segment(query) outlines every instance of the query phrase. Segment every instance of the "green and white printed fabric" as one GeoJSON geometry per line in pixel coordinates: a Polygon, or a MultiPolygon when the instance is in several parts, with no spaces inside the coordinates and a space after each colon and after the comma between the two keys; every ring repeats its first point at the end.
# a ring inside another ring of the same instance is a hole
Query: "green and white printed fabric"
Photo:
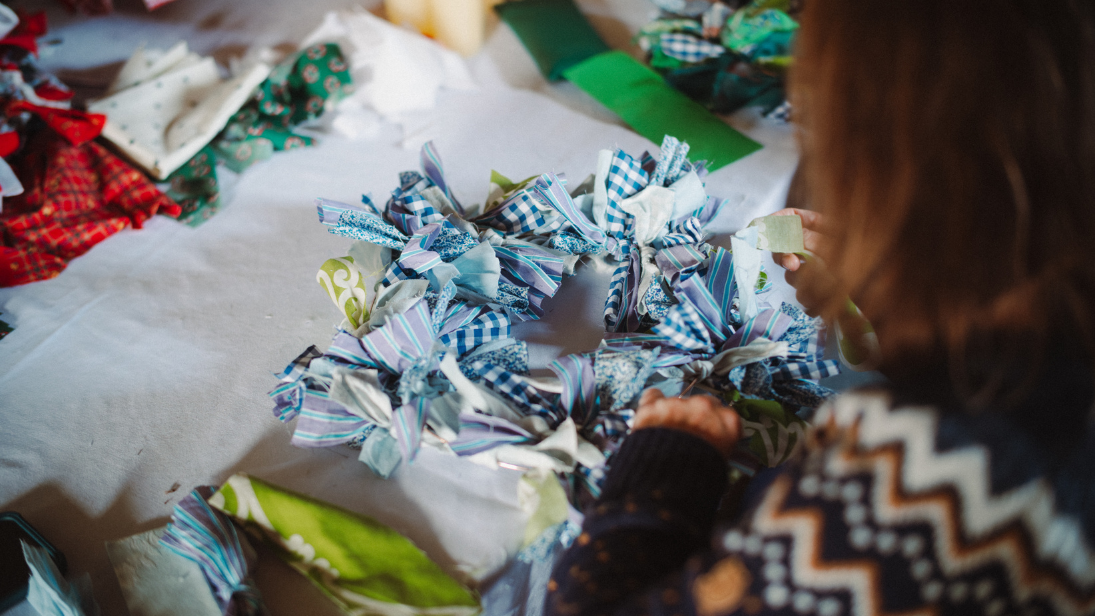
{"type": "Polygon", "coordinates": [[[407,538],[374,520],[307,497],[295,494],[242,474],[231,477],[208,501],[211,506],[232,516],[250,530],[257,530],[277,547],[288,563],[305,575],[322,590],[347,614],[355,616],[375,615],[392,616],[469,616],[481,612],[478,595],[445,573],[407,538]]]}

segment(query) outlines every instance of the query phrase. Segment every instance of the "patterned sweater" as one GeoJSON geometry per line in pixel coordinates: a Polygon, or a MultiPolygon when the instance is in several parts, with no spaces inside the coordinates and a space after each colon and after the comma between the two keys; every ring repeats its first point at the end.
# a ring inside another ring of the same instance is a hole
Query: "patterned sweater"
{"type": "Polygon", "coordinates": [[[688,434],[663,428],[635,432],[614,456],[602,498],[587,516],[582,533],[557,565],[548,585],[547,615],[646,614],[718,616],[723,614],[852,615],[959,615],[1014,616],[1095,614],[1095,438],[1090,428],[1074,452],[1055,462],[1010,422],[991,415],[942,414],[928,407],[894,405],[887,393],[858,393],[839,397],[820,412],[805,451],[769,478],[737,524],[712,535],[715,513],[727,482],[725,464],[710,445],[688,434]]]}

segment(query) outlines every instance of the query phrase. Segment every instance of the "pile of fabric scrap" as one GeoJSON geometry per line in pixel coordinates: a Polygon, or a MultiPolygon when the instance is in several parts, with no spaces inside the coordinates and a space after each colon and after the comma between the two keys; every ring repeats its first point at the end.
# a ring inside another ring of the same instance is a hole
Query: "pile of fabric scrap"
{"type": "Polygon", "coordinates": [[[717,113],[728,113],[744,107],[760,107],[768,117],[787,121],[790,111],[784,88],[784,80],[791,61],[791,51],[799,24],[795,18],[801,8],[796,0],[750,0],[740,7],[720,0],[652,0],[661,10],[659,17],[642,28],[635,40],[648,55],[650,65],[662,74],[668,83],[717,113]]]}
{"type": "Polygon", "coordinates": [[[273,552],[317,586],[343,613],[413,616],[419,614],[470,616],[480,611],[479,595],[445,573],[407,538],[376,521],[244,475],[232,475],[220,489],[204,486],[194,490],[175,507],[170,525],[106,544],[130,613],[189,616],[256,616],[267,613],[261,593],[253,581],[258,556],[250,541],[274,547],[273,552]]]}
{"type": "Polygon", "coordinates": [[[221,205],[215,163],[220,162],[238,172],[251,164],[270,157],[274,151],[310,145],[313,139],[295,133],[292,128],[318,117],[347,91],[351,76],[337,44],[315,44],[295,54],[273,68],[261,61],[243,63],[232,79],[222,80],[214,59],[191,53],[184,41],[165,51],[138,49],[126,63],[104,97],[88,107],[108,116],[103,135],[154,178],[171,183],[167,194],[182,206],[181,220],[195,226],[211,217],[221,205]]]}
{"type": "Polygon", "coordinates": [[[105,116],[71,109],[72,91],[53,75],[39,68],[35,38],[45,33],[44,15],[15,17],[17,23],[0,42],[0,155],[5,160],[0,166],[0,192],[5,198],[0,216],[0,286],[10,286],[51,278],[62,272],[68,262],[112,234],[129,227],[140,228],[145,220],[158,213],[176,217],[181,211],[176,203],[157,189],[148,179],[93,140],[104,127],[105,116]]]}
{"type": "Polygon", "coordinates": [[[666,136],[658,159],[646,153],[637,159],[618,149],[601,151],[595,173],[577,185],[551,172],[514,182],[494,172],[485,205],[462,205],[453,195],[431,143],[422,149],[422,172],[405,172],[382,209],[366,196],[359,205],[317,200],[319,219],[334,234],[354,239],[345,256],[326,261],[316,277],[345,318],[326,352],[311,346],[287,367],[272,394],[277,419],[296,422],[292,443],[303,448],[346,444],[360,449],[359,459],[384,478],[428,447],[489,466],[556,474],[565,479],[572,503],[597,495],[609,457],[629,431],[640,392],[657,386],[670,395],[706,392],[733,404],[743,416],[745,437],[733,463],[746,472],[782,463],[800,443],[803,423],[830,393],[815,380],[836,374],[838,363],[823,359],[822,324],[790,304],[770,305],[765,299],[772,286],[761,268],[761,250],[802,252],[801,223],[797,217],[767,217],[731,237],[732,251],[710,245],[705,228],[728,203],[705,193],[705,165],[688,161],[688,145],[666,136]],[[527,344],[511,336],[510,323],[537,319],[582,258],[616,262],[604,311],[605,337],[599,348],[557,359],[549,366],[554,377],[532,376],[527,344]]]}

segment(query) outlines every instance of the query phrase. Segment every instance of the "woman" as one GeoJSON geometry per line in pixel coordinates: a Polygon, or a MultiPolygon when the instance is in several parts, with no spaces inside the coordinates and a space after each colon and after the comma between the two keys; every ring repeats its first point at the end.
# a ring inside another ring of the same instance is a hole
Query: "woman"
{"type": "Polygon", "coordinates": [[[716,508],[726,487],[725,457],[739,434],[735,413],[708,398],[669,400],[650,390],[641,399],[634,431],[612,460],[603,495],[587,516],[582,534],[560,561],[549,584],[548,614],[972,614],[1095,614],[1095,362],[1095,7],[1090,0],[923,0],[913,3],[858,0],[810,0],[805,6],[790,89],[801,130],[805,180],[814,215],[806,216],[809,238],[825,265],[782,257],[802,300],[830,317],[839,316],[845,295],[853,297],[878,332],[880,368],[891,380],[887,388],[842,395],[821,411],[806,450],[754,493],[739,523],[712,534],[716,508]]]}

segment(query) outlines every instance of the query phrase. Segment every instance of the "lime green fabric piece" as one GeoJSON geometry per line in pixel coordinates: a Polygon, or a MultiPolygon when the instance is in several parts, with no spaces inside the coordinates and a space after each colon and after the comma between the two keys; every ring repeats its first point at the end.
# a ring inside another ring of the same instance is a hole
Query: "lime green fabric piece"
{"type": "Polygon", "coordinates": [[[777,253],[799,253],[804,251],[804,235],[801,218],[797,216],[777,216],[773,215],[754,219],[748,226],[758,228],[758,238],[756,248],[777,253]]]}
{"type": "Polygon", "coordinates": [[[661,143],[664,134],[672,135],[691,146],[689,157],[694,160],[705,160],[712,171],[720,168],[760,149],[762,146],[721,121],[702,106],[668,85],[657,73],[623,52],[611,51],[591,58],[565,72],[565,77],[616,113],[637,132],[655,143],[661,143]]]}
{"type": "Polygon", "coordinates": [[[283,557],[327,594],[347,614],[378,614],[396,616],[427,614],[431,616],[469,616],[479,612],[479,601],[476,595],[445,573],[408,539],[376,521],[303,496],[297,495],[245,475],[233,475],[209,500],[209,504],[235,518],[247,527],[259,530],[280,549],[283,557]]]}
{"type": "Polygon", "coordinates": [[[356,330],[369,319],[369,312],[367,308],[367,288],[365,284],[365,277],[361,275],[352,257],[348,257],[328,259],[321,267],[317,275],[317,281],[328,293],[333,302],[346,317],[352,328],[356,330]]]}
{"type": "Polygon", "coordinates": [[[808,424],[784,408],[778,401],[746,399],[742,398],[733,403],[734,409],[739,413],[746,449],[766,466],[774,467],[786,461],[794,452],[805,437],[808,424]]]}
{"type": "Polygon", "coordinates": [[[515,0],[496,5],[495,10],[503,21],[509,25],[533,58],[543,75],[550,81],[560,81],[567,69],[591,57],[610,50],[572,0],[515,0]]]}

